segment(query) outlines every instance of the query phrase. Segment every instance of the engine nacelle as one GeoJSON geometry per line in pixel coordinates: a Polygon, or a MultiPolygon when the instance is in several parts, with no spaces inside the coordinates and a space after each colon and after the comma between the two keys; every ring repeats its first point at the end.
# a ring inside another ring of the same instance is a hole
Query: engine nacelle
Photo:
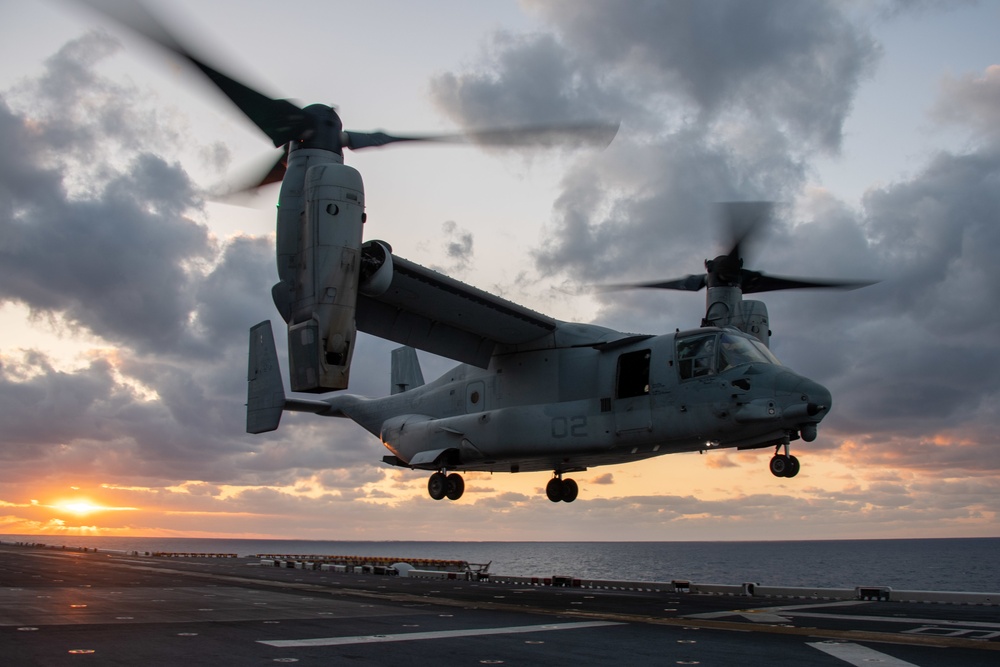
{"type": "Polygon", "coordinates": [[[291,391],[318,393],[347,388],[351,361],[356,336],[355,313],[359,280],[361,243],[364,218],[364,190],[360,174],[354,168],[313,155],[312,151],[300,150],[291,152],[279,206],[277,242],[278,267],[281,280],[272,290],[276,306],[288,324],[289,375],[291,391]]]}
{"type": "Polygon", "coordinates": [[[366,296],[376,297],[382,295],[389,289],[393,276],[392,249],[385,241],[367,241],[362,247],[362,267],[361,265],[359,291],[366,296]]]}
{"type": "Polygon", "coordinates": [[[770,329],[766,305],[760,301],[742,299],[742,292],[739,287],[727,285],[708,288],[706,301],[707,305],[705,317],[702,322],[702,326],[714,326],[718,327],[733,326],[755,337],[765,345],[769,346],[770,329]]]}
{"type": "Polygon", "coordinates": [[[740,305],[740,309],[742,317],[742,324],[739,328],[743,331],[755,337],[765,345],[769,347],[769,339],[770,335],[769,324],[769,320],[766,306],[763,302],[754,300],[743,300],[740,305]]]}

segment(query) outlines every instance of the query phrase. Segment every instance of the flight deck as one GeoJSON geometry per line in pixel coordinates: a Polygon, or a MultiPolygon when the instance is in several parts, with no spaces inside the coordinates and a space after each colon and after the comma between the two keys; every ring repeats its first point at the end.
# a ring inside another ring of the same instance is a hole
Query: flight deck
{"type": "Polygon", "coordinates": [[[824,591],[794,596],[741,585],[713,585],[690,582],[592,582],[561,575],[542,579],[505,575],[420,578],[306,568],[259,558],[169,558],[105,552],[48,549],[0,544],[0,642],[4,665],[262,665],[271,663],[385,665],[725,665],[884,665],[890,667],[1000,664],[1000,607],[995,596],[980,594],[926,594],[926,602],[891,599],[894,591],[871,589],[823,597],[824,591]]]}

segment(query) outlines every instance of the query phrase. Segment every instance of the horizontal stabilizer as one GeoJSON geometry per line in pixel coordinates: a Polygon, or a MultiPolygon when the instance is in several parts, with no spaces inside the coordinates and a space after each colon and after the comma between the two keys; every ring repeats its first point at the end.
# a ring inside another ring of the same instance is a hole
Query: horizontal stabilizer
{"type": "Polygon", "coordinates": [[[248,374],[247,432],[256,434],[276,430],[279,425],[282,411],[285,405],[285,397],[270,320],[264,321],[251,328],[250,335],[248,374]]]}

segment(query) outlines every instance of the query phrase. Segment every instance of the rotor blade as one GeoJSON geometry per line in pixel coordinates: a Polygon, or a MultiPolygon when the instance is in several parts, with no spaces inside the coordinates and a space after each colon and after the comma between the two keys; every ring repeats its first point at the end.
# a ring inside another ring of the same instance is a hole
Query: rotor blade
{"type": "Polygon", "coordinates": [[[247,117],[271,139],[275,146],[280,146],[296,139],[308,128],[305,115],[299,107],[284,99],[273,99],[253,89],[212,67],[194,55],[175,38],[173,34],[140,2],[117,2],[110,0],[77,0],[82,4],[102,14],[192,64],[238,107],[247,117]]]}
{"type": "Polygon", "coordinates": [[[299,107],[284,99],[272,99],[245,85],[221,73],[190,55],[182,54],[199,69],[262,131],[270,138],[276,147],[280,147],[301,137],[308,128],[305,115],[299,107]]]}
{"type": "Polygon", "coordinates": [[[270,184],[280,182],[283,178],[287,168],[287,152],[282,148],[254,161],[248,166],[237,169],[222,182],[211,189],[208,194],[210,199],[238,205],[251,205],[254,201],[253,194],[260,188],[270,184]]]}
{"type": "Polygon", "coordinates": [[[878,281],[841,281],[772,276],[752,271],[744,270],[742,278],[742,292],[746,294],[793,289],[831,289],[852,290],[871,285],[878,281]]]}
{"type": "Polygon", "coordinates": [[[596,121],[578,123],[469,131],[464,133],[441,135],[391,135],[381,131],[367,132],[348,131],[344,145],[354,150],[384,146],[388,144],[403,142],[472,143],[487,146],[514,147],[588,146],[605,147],[611,143],[618,131],[620,124],[596,121]]]}
{"type": "Polygon", "coordinates": [[[698,274],[694,275],[689,275],[682,278],[664,281],[645,283],[610,285],[599,288],[603,291],[613,291],[629,289],[667,289],[685,291],[698,291],[702,289],[706,286],[706,274],[698,274]]]}
{"type": "Polygon", "coordinates": [[[740,259],[746,251],[745,244],[761,231],[769,223],[774,207],[774,203],[766,201],[739,201],[737,202],[723,202],[718,205],[719,216],[728,234],[728,245],[730,249],[727,254],[732,258],[740,259]]]}

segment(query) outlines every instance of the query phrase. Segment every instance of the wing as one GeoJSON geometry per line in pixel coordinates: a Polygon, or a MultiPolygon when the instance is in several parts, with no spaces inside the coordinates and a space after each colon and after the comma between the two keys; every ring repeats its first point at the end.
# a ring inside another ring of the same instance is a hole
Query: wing
{"type": "Polygon", "coordinates": [[[379,296],[358,295],[356,318],[357,329],[366,333],[462,362],[486,368],[497,345],[514,345],[526,343],[554,333],[558,324],[556,320],[399,257],[392,254],[393,275],[389,288],[379,296]]]}

